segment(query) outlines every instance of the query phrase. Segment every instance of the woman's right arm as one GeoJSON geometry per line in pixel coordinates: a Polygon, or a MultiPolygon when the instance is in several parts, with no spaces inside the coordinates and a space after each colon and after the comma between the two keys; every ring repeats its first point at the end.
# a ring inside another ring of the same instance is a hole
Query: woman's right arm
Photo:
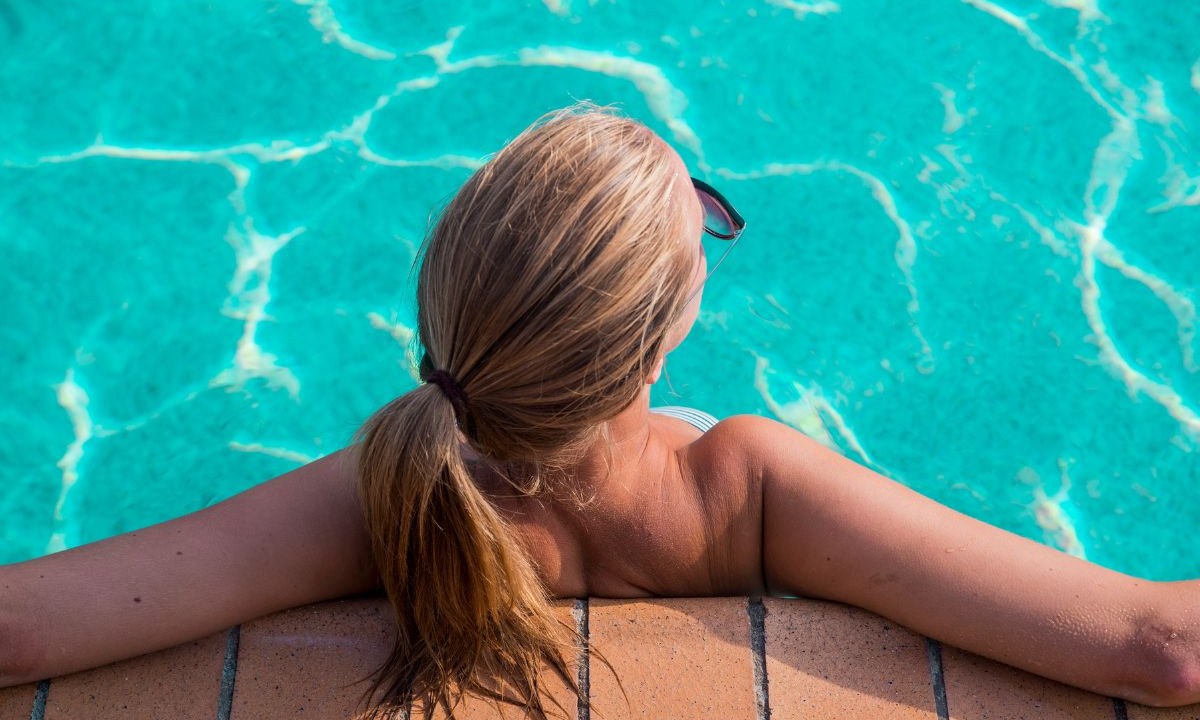
{"type": "Polygon", "coordinates": [[[281,609],[371,590],[379,586],[355,486],[355,462],[351,447],[248,490],[216,505],[171,521],[23,563],[0,567],[0,687],[51,677],[170,647],[281,609]]]}
{"type": "Polygon", "coordinates": [[[760,418],[738,418],[748,451],[761,475],[763,499],[763,573],[769,591],[829,599],[863,607],[938,640],[1075,686],[1152,705],[1179,705],[1200,702],[1200,582],[1155,583],[1114,572],[958,513],[856,463],[785,426],[760,418]]]}

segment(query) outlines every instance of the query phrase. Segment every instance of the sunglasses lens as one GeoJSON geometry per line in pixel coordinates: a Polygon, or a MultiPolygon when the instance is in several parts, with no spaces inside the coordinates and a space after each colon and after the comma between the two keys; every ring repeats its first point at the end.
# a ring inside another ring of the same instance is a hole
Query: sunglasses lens
{"type": "Polygon", "coordinates": [[[721,237],[730,238],[736,235],[737,229],[734,221],[718,200],[708,193],[698,189],[698,196],[702,204],[705,214],[705,228],[721,237]]]}

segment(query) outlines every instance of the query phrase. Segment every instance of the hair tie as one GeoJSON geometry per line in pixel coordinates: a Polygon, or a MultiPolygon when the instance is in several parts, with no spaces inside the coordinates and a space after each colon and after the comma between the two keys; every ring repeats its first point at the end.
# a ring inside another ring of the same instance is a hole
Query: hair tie
{"type": "Polygon", "coordinates": [[[468,399],[466,394],[454,379],[446,371],[438,369],[433,371],[426,376],[425,382],[437,385],[450,402],[460,423],[464,420],[466,416],[468,399]]]}

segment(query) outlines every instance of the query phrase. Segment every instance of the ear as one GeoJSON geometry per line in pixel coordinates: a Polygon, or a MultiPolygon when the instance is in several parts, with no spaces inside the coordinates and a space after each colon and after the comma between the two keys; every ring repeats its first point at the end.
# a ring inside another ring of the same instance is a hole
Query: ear
{"type": "Polygon", "coordinates": [[[656,361],[646,379],[646,384],[651,385],[655,383],[660,379],[665,363],[665,355],[660,355],[656,361]]]}

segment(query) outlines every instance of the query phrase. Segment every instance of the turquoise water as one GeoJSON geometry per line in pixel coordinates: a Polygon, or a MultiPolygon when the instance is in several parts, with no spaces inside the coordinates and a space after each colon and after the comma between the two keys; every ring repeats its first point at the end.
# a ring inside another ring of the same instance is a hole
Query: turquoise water
{"type": "Polygon", "coordinates": [[[193,511],[340,447],[374,408],[414,384],[405,352],[414,322],[408,271],[429,216],[484,158],[544,111],[581,99],[617,104],[671,141],[695,172],[724,191],[750,221],[744,239],[708,284],[702,321],[671,359],[657,401],[777,417],[879,471],[974,516],[1124,571],[1162,579],[1200,576],[1200,551],[1191,534],[1200,514],[1200,399],[1195,306],[1200,290],[1200,10],[1192,3],[1074,0],[1026,1],[650,3],[566,0],[527,3],[207,2],[63,3],[50,12],[31,0],[0,0],[0,283],[7,312],[0,316],[0,563],[29,558],[193,511]]]}

